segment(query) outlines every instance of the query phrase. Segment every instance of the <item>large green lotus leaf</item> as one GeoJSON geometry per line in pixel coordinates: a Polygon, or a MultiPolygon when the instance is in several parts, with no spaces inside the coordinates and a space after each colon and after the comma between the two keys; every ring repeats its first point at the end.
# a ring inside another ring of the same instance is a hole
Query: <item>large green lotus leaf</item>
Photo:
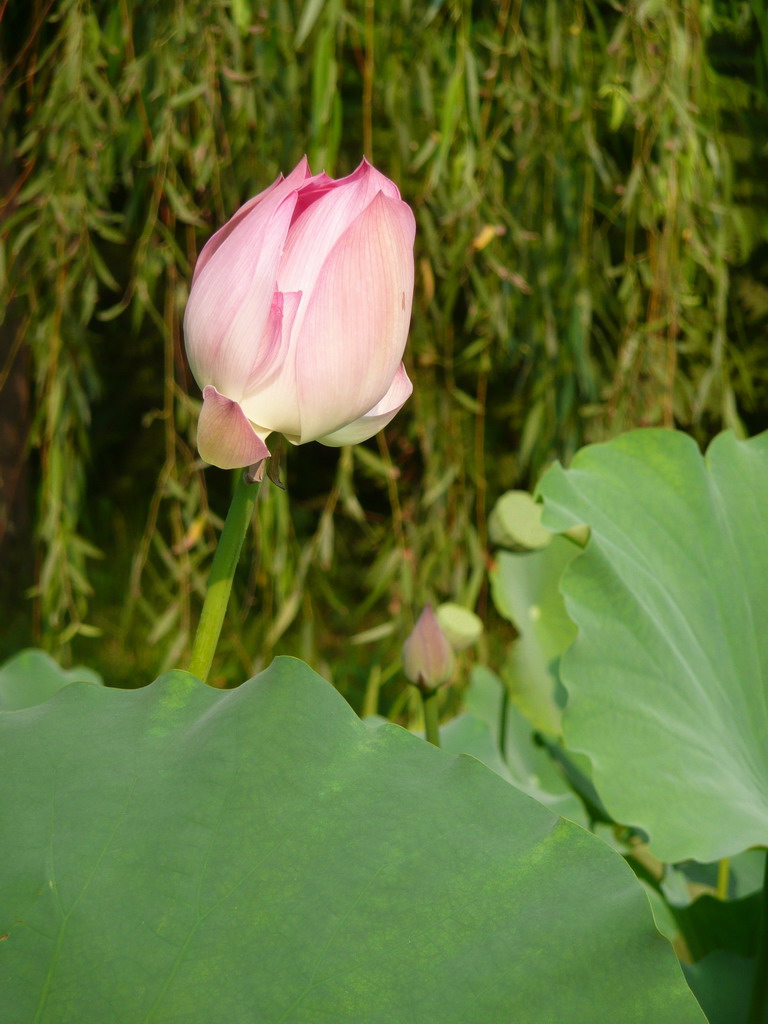
{"type": "Polygon", "coordinates": [[[531,724],[511,702],[502,710],[505,686],[501,679],[483,665],[472,668],[469,685],[464,694],[465,712],[440,728],[441,747],[452,753],[466,753],[475,757],[502,777],[555,813],[585,826],[589,823],[582,803],[572,790],[562,772],[542,745],[535,742],[531,724]],[[498,751],[502,718],[505,724],[504,756],[498,751]]]}
{"type": "Polygon", "coordinates": [[[393,725],[370,730],[335,691],[300,662],[283,659],[235,691],[219,692],[178,671],[141,690],[121,691],[74,684],[36,708],[0,715],[5,770],[0,774],[0,804],[4,811],[0,957],[3,1024],[345,1024],[451,1024],[560,1022],[594,1024],[609,1010],[615,1024],[706,1024],[668,944],[654,929],[645,896],[620,858],[589,833],[549,812],[470,758],[449,756],[393,725]]]}
{"type": "Polygon", "coordinates": [[[763,897],[762,891],[736,900],[723,900],[710,894],[704,894],[686,906],[675,908],[675,916],[686,939],[687,946],[693,960],[698,961],[715,950],[725,950],[746,958],[756,956],[763,897]]]}
{"type": "Polygon", "coordinates": [[[710,954],[698,963],[684,967],[687,979],[705,1012],[710,1024],[748,1024],[748,1012],[756,965],[755,960],[743,958],[731,952],[717,951],[710,954]]]}
{"type": "Polygon", "coordinates": [[[514,700],[536,728],[550,734],[559,734],[561,714],[555,697],[560,657],[574,638],[576,630],[566,611],[559,584],[564,569],[581,551],[571,540],[555,535],[548,546],[538,551],[521,554],[497,552],[490,575],[494,603],[501,613],[514,624],[520,635],[511,648],[505,673],[514,700]]]}
{"type": "Polygon", "coordinates": [[[563,723],[568,747],[587,753],[593,762],[594,781],[609,811],[618,819],[648,831],[654,853],[665,861],[712,861],[768,841],[768,443],[768,433],[744,442],[727,433],[718,436],[703,458],[692,438],[680,433],[649,428],[580,451],[568,472],[555,465],[539,485],[545,501],[545,523],[557,531],[577,523],[588,523],[592,535],[584,554],[567,569],[561,582],[568,610],[578,627],[578,637],[562,659],[561,675],[570,696],[563,723]]]}
{"type": "Polygon", "coordinates": [[[44,650],[28,649],[20,652],[0,665],[0,711],[11,711],[33,706],[47,700],[62,688],[73,682],[84,682],[101,685],[100,675],[85,667],[78,667],[68,670],[62,669],[44,650]]]}

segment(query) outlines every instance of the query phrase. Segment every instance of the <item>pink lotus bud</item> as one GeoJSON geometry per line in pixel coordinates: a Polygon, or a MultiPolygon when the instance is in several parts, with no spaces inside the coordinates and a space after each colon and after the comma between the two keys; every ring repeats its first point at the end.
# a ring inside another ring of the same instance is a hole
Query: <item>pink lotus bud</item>
{"type": "Polygon", "coordinates": [[[455,663],[453,650],[430,604],[427,604],[403,648],[403,659],[405,674],[410,681],[423,689],[430,690],[435,689],[450,679],[453,674],[455,663]]]}
{"type": "Polygon", "coordinates": [[[366,440],[392,419],[413,390],[402,363],[410,319],[414,274],[413,263],[414,217],[395,185],[364,160],[353,174],[338,180],[311,174],[305,157],[292,172],[249,201],[206,243],[197,262],[184,320],[184,332],[189,362],[204,399],[198,429],[198,447],[203,460],[224,469],[250,465],[269,455],[264,441],[271,432],[282,432],[294,445],[316,440],[333,447],[366,440]]]}

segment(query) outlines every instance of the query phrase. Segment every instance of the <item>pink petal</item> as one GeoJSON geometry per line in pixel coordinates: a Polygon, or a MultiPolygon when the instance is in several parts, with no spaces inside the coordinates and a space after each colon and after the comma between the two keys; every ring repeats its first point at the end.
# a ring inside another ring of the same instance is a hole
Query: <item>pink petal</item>
{"type": "Polygon", "coordinates": [[[338,179],[335,183],[337,187],[361,179],[365,180],[372,196],[379,192],[383,192],[388,198],[401,199],[400,193],[395,183],[389,179],[369,163],[364,157],[354,172],[344,178],[338,179]]]}
{"type": "Polygon", "coordinates": [[[268,333],[268,323],[277,274],[277,267],[301,184],[312,181],[307,160],[303,159],[285,180],[280,179],[240,209],[228,223],[208,241],[198,260],[184,320],[185,341],[192,371],[200,387],[213,383],[222,393],[240,399],[243,378],[248,376],[254,362],[259,360],[264,335],[268,333]],[[234,339],[234,357],[230,366],[231,331],[237,318],[238,333],[234,339]]]}
{"type": "Polygon", "coordinates": [[[453,674],[455,666],[455,657],[449,642],[439,623],[431,605],[427,604],[403,648],[403,661],[405,674],[411,682],[429,689],[433,689],[448,681],[453,674]]]}
{"type": "Polygon", "coordinates": [[[184,331],[187,353],[192,371],[199,385],[213,384],[220,392],[238,402],[243,396],[254,367],[262,360],[274,333],[270,317],[273,305],[278,265],[296,201],[296,191],[283,198],[265,222],[261,212],[273,205],[271,198],[258,205],[234,230],[207,264],[191,291],[184,316],[184,331]]]}
{"type": "Polygon", "coordinates": [[[416,224],[408,205],[379,193],[344,233],[325,260],[301,322],[297,319],[293,334],[299,333],[296,367],[302,442],[329,435],[367,413],[385,396],[397,372],[407,340],[413,292],[413,242],[416,224]]]}
{"type": "MultiPolygon", "coordinates": [[[[254,396],[269,383],[282,368],[289,353],[289,343],[293,323],[302,296],[302,292],[288,293],[277,291],[274,295],[263,346],[251,368],[250,374],[245,384],[244,397],[241,404],[245,405],[248,398],[254,396]]],[[[291,379],[295,376],[291,370],[291,379]]]]}
{"type": "Polygon", "coordinates": [[[304,181],[310,178],[309,166],[305,155],[286,179],[281,173],[274,182],[259,194],[248,201],[234,214],[232,218],[209,239],[198,256],[194,271],[192,285],[212,256],[240,223],[253,209],[256,205],[271,197],[272,202],[287,195],[293,189],[301,186],[304,181]]]}
{"type": "Polygon", "coordinates": [[[294,441],[298,440],[301,428],[295,368],[296,339],[291,330],[302,296],[301,292],[278,293],[277,294],[281,308],[279,323],[280,335],[273,340],[273,355],[257,366],[256,371],[249,380],[241,405],[246,415],[260,433],[266,434],[274,431],[282,433],[294,441]]]}
{"type": "Polygon", "coordinates": [[[294,216],[295,221],[308,206],[317,201],[319,197],[333,190],[336,186],[336,182],[322,171],[320,174],[306,180],[301,186],[299,192],[299,196],[294,216]]]}
{"type": "Polygon", "coordinates": [[[297,204],[280,267],[278,281],[281,290],[292,291],[300,290],[309,295],[332,248],[352,224],[370,205],[380,190],[373,176],[384,178],[369,165],[362,166],[354,174],[340,181],[328,183],[308,183],[300,192],[301,214],[297,204]]]}
{"type": "Polygon", "coordinates": [[[408,377],[403,364],[401,363],[391,386],[384,398],[366,414],[353,422],[326,436],[317,438],[320,443],[334,447],[359,443],[371,437],[390,422],[400,410],[412,393],[413,385],[408,377]]]}
{"type": "Polygon", "coordinates": [[[220,394],[215,387],[209,385],[204,389],[203,396],[204,400],[198,424],[197,444],[200,456],[205,462],[223,469],[230,469],[250,466],[269,456],[269,451],[263,440],[257,435],[239,405],[220,394]]]}
{"type": "Polygon", "coordinates": [[[395,184],[375,169],[367,160],[363,159],[354,172],[346,177],[335,180],[322,173],[306,180],[300,187],[299,198],[294,218],[296,222],[307,208],[317,202],[330,192],[340,191],[348,195],[352,192],[359,197],[360,201],[358,212],[365,208],[378,192],[382,191],[390,198],[400,199],[400,194],[395,184]]]}

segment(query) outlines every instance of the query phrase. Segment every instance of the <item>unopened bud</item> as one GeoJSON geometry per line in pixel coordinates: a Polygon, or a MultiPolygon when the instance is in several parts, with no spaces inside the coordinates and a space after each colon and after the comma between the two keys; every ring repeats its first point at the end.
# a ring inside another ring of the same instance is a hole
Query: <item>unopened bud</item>
{"type": "Polygon", "coordinates": [[[425,690],[432,690],[447,682],[453,674],[455,662],[453,650],[435,615],[431,605],[427,604],[403,648],[403,659],[405,674],[411,682],[425,690]]]}

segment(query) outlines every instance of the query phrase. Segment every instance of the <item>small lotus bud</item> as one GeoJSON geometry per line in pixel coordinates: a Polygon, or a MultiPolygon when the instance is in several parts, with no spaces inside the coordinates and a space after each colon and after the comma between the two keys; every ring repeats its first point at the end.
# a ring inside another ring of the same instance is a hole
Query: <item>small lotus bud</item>
{"type": "Polygon", "coordinates": [[[403,659],[405,674],[410,681],[424,690],[433,690],[450,680],[454,670],[455,660],[452,648],[436,617],[431,605],[427,604],[403,648],[403,659]]]}

